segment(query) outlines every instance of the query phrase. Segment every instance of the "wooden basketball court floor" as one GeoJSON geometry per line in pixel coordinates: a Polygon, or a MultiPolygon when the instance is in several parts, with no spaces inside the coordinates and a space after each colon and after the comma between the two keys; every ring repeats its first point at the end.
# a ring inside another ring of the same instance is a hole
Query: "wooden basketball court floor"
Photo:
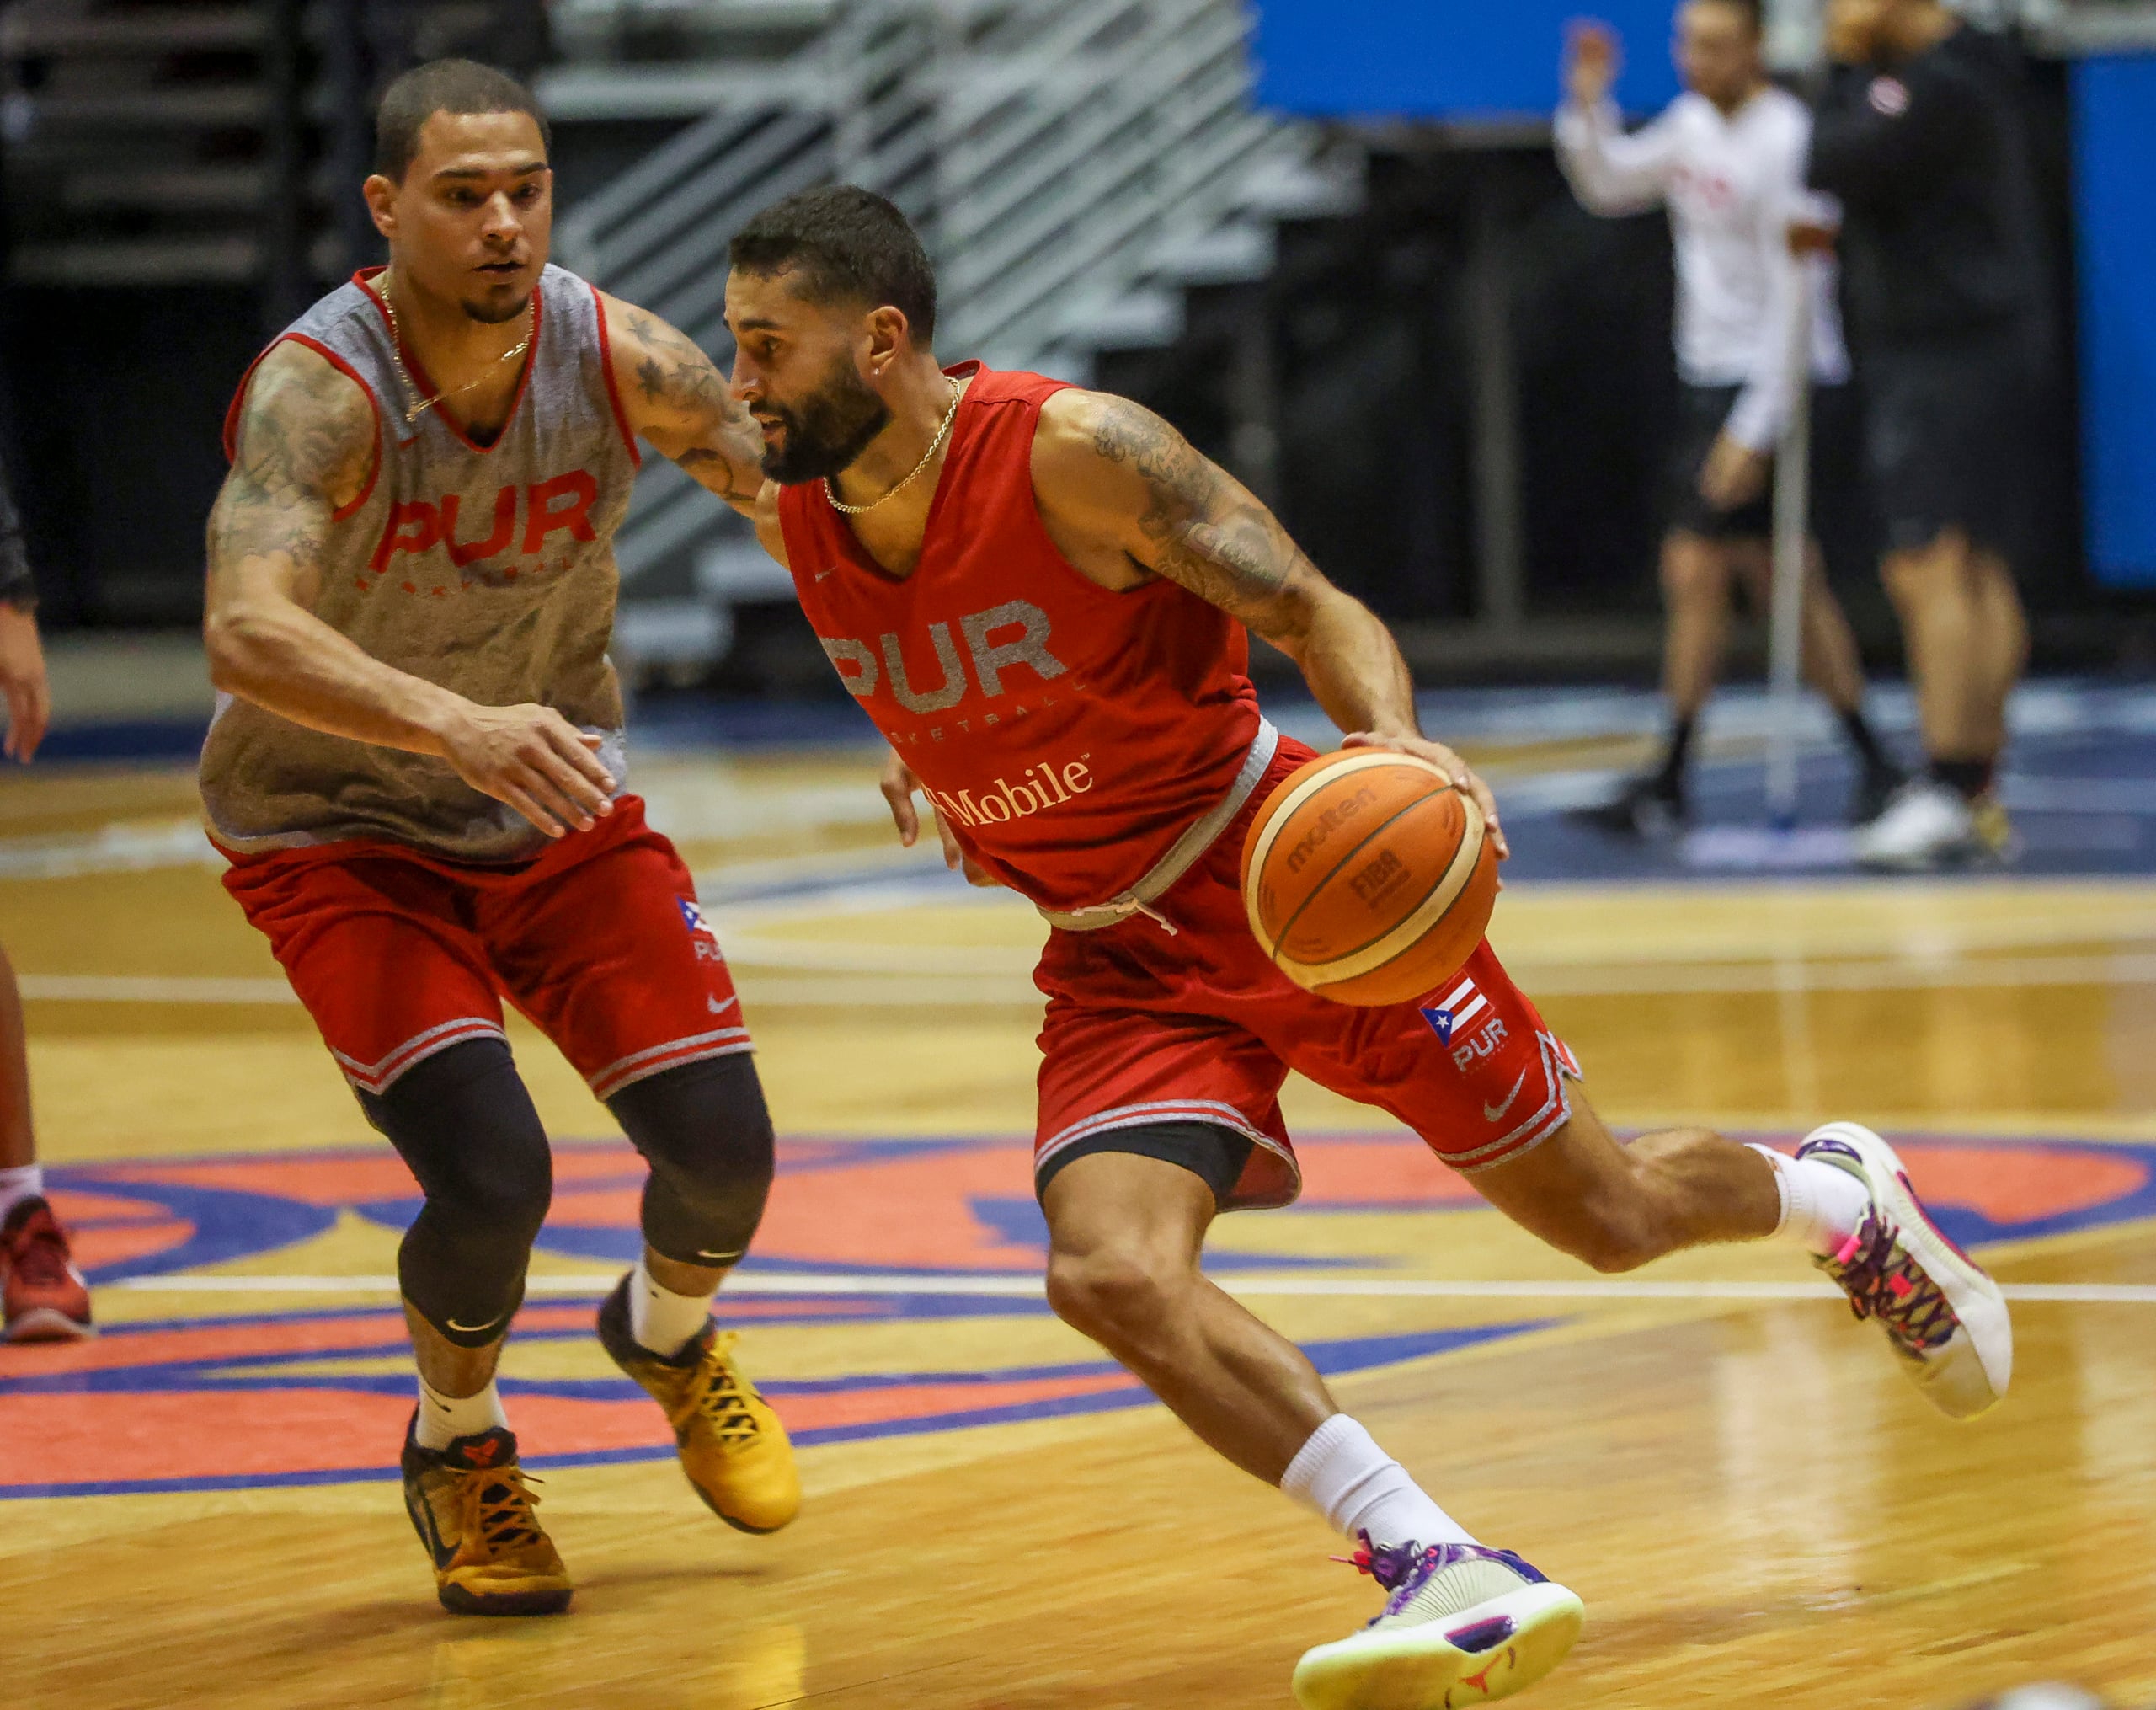
{"type": "MultiPolygon", "coordinates": [[[[588,1334],[590,1309],[633,1246],[635,1161],[568,1070],[526,1029],[514,1043],[561,1147],[556,1203],[504,1385],[579,1596],[563,1619],[488,1624],[441,1613],[388,1476],[409,1401],[389,1274],[412,1192],[215,880],[180,769],[83,767],[0,783],[0,932],[26,980],[40,1129],[63,1207],[80,1226],[106,1334],[83,1349],[0,1352],[0,1704],[66,1710],[180,1705],[1053,1710],[1283,1706],[1296,1654],[1369,1616],[1374,1601],[1321,1526],[1203,1453],[1038,1300],[1039,1226],[1025,1172],[1036,1013],[1024,975],[1039,928],[1010,898],[976,895],[890,847],[864,752],[662,758],[639,781],[696,865],[744,989],[787,1159],[762,1243],[723,1311],[800,1440],[809,1503],[793,1529],[765,1540],[726,1531],[691,1500],[654,1411],[616,1377],[588,1334]]],[[[1217,1274],[1315,1351],[1348,1405],[1466,1522],[1581,1591],[1590,1622],[1572,1662],[1529,1701],[1561,1708],[1951,1707],[2032,1679],[2073,1678],[2130,1707],[2156,1691],[2156,883],[1993,880],[1934,884],[1518,884],[1500,903],[1498,945],[1584,1061],[1599,1108],[1628,1126],[1688,1118],[1769,1137],[1849,1114],[1892,1131],[1947,1218],[2018,1291],[2019,1368],[2008,1404],[1972,1426],[1940,1420],[1788,1251],[1712,1250],[1611,1284],[1534,1246],[1374,1116],[1303,1085],[1289,1090],[1310,1189],[1299,1209],[1227,1220],[1214,1240],[1217,1274]]],[[[1556,761],[1527,751],[1489,756],[1518,776],[1556,761]]]]}

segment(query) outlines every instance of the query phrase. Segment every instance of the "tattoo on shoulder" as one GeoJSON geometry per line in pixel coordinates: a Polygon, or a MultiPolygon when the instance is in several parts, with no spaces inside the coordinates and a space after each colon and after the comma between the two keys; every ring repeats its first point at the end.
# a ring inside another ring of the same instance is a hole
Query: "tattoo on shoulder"
{"type": "Polygon", "coordinates": [[[761,484],[756,467],[761,443],[707,355],[685,335],[644,310],[624,308],[629,335],[638,354],[634,369],[639,394],[651,408],[699,425],[696,431],[709,437],[713,425],[744,436],[743,444],[730,451],[722,445],[694,443],[672,458],[721,497],[737,501],[753,500],[761,484]]]}
{"type": "Polygon", "coordinates": [[[1093,424],[1093,450],[1104,461],[1130,468],[1145,484],[1147,500],[1136,522],[1151,548],[1150,567],[1268,634],[1274,627],[1274,603],[1307,561],[1262,505],[1233,483],[1158,415],[1124,399],[1105,398],[1093,424]]]}
{"type": "Polygon", "coordinates": [[[374,412],[355,383],[320,361],[275,353],[257,374],[242,411],[234,461],[211,516],[212,544],[242,557],[284,552],[296,563],[310,563],[319,555],[334,510],[358,491],[376,453],[374,412]]]}

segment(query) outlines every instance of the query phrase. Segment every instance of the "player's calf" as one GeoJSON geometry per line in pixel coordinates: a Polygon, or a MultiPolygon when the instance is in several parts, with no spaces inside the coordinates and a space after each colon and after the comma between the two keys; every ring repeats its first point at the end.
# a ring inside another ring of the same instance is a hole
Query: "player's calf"
{"type": "Polygon", "coordinates": [[[1774,1232],[1779,1205],[1773,1172],[1753,1150],[1701,1129],[1669,1130],[1620,1145],[1582,1096],[1574,1096],[1569,1120],[1533,1151],[1474,1174],[1475,1185],[1492,1204],[1547,1243],[1606,1274],[1629,1272],[1671,1253],[1704,1243],[1760,1238],[1774,1232]]]}

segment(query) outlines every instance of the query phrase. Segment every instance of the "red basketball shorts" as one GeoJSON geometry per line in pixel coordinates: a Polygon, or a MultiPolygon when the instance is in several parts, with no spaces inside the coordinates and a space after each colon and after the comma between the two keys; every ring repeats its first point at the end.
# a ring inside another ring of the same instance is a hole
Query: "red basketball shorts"
{"type": "Polygon", "coordinates": [[[1225,1209],[1286,1205],[1299,1192],[1299,1174],[1277,1095],[1291,1068],[1335,1093],[1386,1111],[1419,1135],[1445,1163],[1469,1173],[1520,1157],[1562,1126],[1571,1115],[1567,1082],[1581,1075],[1577,1061],[1508,975],[1486,941],[1461,972],[1417,1006],[1348,1007],[1297,988],[1262,953],[1248,926],[1240,887],[1240,858],[1248,823],[1267,795],[1312,752],[1286,740],[1248,805],[1212,848],[1155,906],[1176,933],[1139,915],[1097,932],[1053,932],[1035,977],[1049,1000],[1042,1031],[1036,1171],[1068,1148],[1117,1130],[1169,1121],[1216,1123],[1254,1141],[1249,1162],[1225,1209]]]}
{"type": "Polygon", "coordinates": [[[646,826],[641,799],[627,795],[590,831],[567,835],[531,861],[498,867],[460,863],[391,842],[351,842],[252,855],[231,852],[223,883],[264,935],[349,1082],[358,1090],[379,1094],[427,1057],[469,1039],[503,1037],[504,996],[552,1039],[601,1099],[666,1068],[751,1049],[734,986],[716,938],[696,906],[692,879],[669,841],[646,826]]]}

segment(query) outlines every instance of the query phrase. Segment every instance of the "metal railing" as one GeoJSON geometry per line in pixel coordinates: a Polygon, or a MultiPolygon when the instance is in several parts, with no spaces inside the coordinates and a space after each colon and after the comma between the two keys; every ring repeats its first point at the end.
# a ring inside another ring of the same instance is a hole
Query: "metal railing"
{"type": "MultiPolygon", "coordinates": [[[[1254,173],[1313,152],[1308,134],[1255,110],[1242,0],[844,0],[825,30],[772,76],[773,104],[717,111],[695,121],[633,168],[563,216],[556,240],[563,263],[665,317],[721,358],[731,348],[722,323],[726,245],[750,213],[798,188],[841,179],[887,194],[914,219],[939,268],[939,345],[946,353],[1083,377],[1088,364],[1087,328],[1118,300],[1153,280],[1177,247],[1208,235],[1236,215],[1254,173]]],[[[626,578],[701,542],[725,540],[728,521],[668,467],[648,473],[618,545],[626,578]]]]}

